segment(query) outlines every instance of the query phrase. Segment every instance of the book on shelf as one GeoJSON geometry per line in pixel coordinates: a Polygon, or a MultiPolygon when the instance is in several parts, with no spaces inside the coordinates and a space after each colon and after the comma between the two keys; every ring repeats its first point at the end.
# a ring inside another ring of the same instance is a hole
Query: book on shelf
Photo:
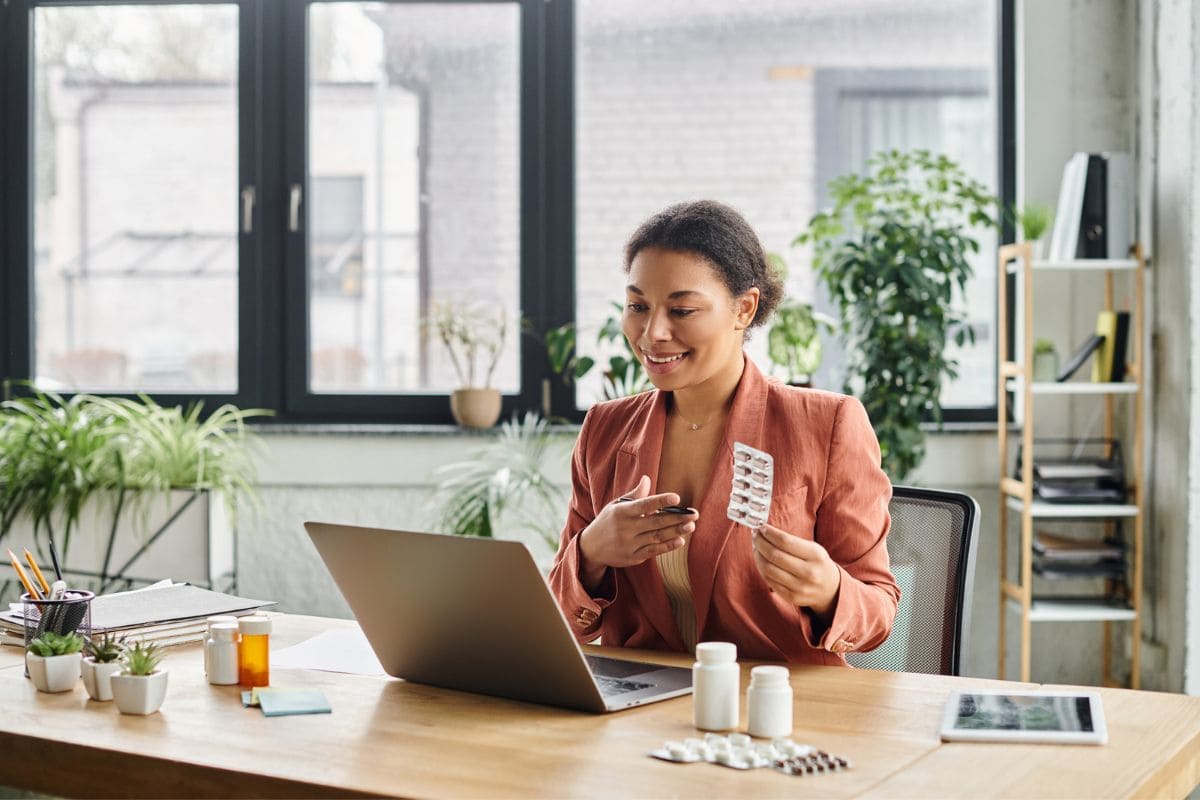
{"type": "Polygon", "coordinates": [[[1072,538],[1038,530],[1034,535],[1033,546],[1034,552],[1046,561],[1086,562],[1106,559],[1113,560],[1122,560],[1125,554],[1125,545],[1119,541],[1096,539],[1085,540],[1072,538]]]}
{"type": "Polygon", "coordinates": [[[1123,382],[1126,366],[1126,356],[1130,319],[1129,312],[1123,311],[1101,310],[1097,316],[1096,336],[1103,336],[1103,341],[1097,350],[1093,364],[1091,378],[1093,382],[1123,382]]]}

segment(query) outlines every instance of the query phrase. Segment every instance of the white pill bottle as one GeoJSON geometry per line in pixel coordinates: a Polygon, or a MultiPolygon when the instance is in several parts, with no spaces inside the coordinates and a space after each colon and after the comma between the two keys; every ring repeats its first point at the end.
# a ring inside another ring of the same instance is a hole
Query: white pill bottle
{"type": "Polygon", "coordinates": [[[737,651],[735,644],[726,642],[701,642],[696,647],[696,661],[693,668],[693,693],[694,727],[708,731],[721,731],[734,730],[739,726],[740,669],[736,661],[737,651]]]}
{"type": "Polygon", "coordinates": [[[793,722],[793,694],[789,681],[789,670],[782,666],[758,666],[751,669],[751,680],[747,694],[748,718],[748,733],[755,737],[770,738],[791,737],[793,722]]]}

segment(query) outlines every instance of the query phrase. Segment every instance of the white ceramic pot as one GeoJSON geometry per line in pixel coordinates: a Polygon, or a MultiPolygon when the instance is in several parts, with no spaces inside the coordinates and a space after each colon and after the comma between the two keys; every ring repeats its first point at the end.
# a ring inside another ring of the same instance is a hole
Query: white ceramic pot
{"type": "Polygon", "coordinates": [[[75,653],[47,657],[43,657],[27,652],[26,663],[29,676],[38,690],[51,693],[68,691],[74,688],[80,676],[81,653],[75,653]]]}
{"type": "Polygon", "coordinates": [[[487,388],[463,388],[453,392],[450,399],[452,413],[455,419],[461,426],[469,428],[489,428],[495,425],[500,416],[502,397],[498,389],[487,388]]]}
{"type": "Polygon", "coordinates": [[[168,673],[163,669],[150,675],[130,675],[118,673],[111,676],[112,698],[120,713],[139,715],[147,715],[158,711],[165,697],[168,673]]]}
{"type": "Polygon", "coordinates": [[[111,701],[113,697],[111,682],[111,677],[121,670],[122,665],[120,661],[104,662],[97,662],[92,659],[88,658],[82,661],[82,677],[85,688],[90,698],[97,701],[111,701]]]}

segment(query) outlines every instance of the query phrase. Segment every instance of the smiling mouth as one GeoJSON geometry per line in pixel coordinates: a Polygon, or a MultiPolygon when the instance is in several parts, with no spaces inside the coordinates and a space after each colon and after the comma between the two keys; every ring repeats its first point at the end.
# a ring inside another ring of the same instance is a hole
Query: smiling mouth
{"type": "Polygon", "coordinates": [[[656,356],[643,351],[643,355],[649,363],[660,364],[666,364],[673,363],[682,359],[689,353],[686,352],[680,353],[669,356],[656,356]]]}

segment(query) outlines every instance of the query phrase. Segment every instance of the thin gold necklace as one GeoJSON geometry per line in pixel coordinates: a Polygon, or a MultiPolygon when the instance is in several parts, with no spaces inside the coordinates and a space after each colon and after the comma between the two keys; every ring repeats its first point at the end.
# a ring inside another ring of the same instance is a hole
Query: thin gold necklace
{"type": "Polygon", "coordinates": [[[673,413],[687,426],[690,431],[699,431],[720,417],[721,417],[725,410],[724,407],[708,419],[699,423],[693,422],[684,417],[678,410],[677,406],[673,406],[673,413]]]}

